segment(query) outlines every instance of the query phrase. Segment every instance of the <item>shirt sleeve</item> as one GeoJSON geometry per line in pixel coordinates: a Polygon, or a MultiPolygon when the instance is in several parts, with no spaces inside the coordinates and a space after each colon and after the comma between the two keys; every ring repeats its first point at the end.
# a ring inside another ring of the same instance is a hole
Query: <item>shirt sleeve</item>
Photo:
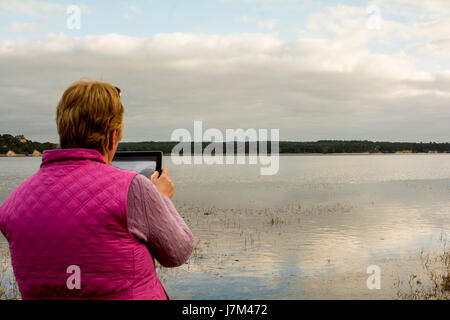
{"type": "Polygon", "coordinates": [[[172,202],[168,197],[159,193],[155,186],[149,179],[142,175],[137,175],[132,181],[130,185],[127,198],[128,226],[130,232],[139,240],[145,243],[153,255],[163,267],[176,267],[182,265],[189,259],[194,247],[194,238],[191,231],[177,211],[172,202]]]}

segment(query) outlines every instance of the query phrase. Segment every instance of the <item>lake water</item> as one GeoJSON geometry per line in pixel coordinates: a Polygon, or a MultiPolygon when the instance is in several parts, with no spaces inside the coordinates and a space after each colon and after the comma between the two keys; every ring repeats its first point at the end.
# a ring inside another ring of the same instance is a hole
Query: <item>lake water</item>
{"type": "MultiPolygon", "coordinates": [[[[169,168],[176,190],[173,200],[180,213],[193,231],[197,245],[189,262],[180,268],[172,269],[158,268],[158,274],[172,299],[349,299],[353,298],[376,299],[394,299],[399,288],[393,286],[397,280],[407,280],[411,274],[421,274],[420,251],[432,252],[440,249],[441,239],[450,233],[450,154],[414,154],[409,155],[315,155],[281,156],[279,174],[272,176],[259,176],[259,165],[173,165],[167,156],[162,166],[169,168]],[[381,271],[381,290],[367,289],[367,267],[377,265],[381,271]]],[[[0,203],[24,179],[39,168],[41,158],[0,158],[0,203]]]]}

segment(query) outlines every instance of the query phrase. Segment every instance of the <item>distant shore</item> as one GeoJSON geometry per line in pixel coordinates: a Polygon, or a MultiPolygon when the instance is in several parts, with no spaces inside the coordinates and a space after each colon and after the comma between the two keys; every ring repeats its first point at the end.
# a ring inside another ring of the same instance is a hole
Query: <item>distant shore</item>
{"type": "MultiPolygon", "coordinates": [[[[301,154],[305,155],[314,154],[338,154],[342,155],[351,154],[417,154],[450,153],[450,142],[397,142],[354,140],[320,140],[318,141],[284,141],[274,142],[274,151],[277,150],[279,154],[301,154]]],[[[123,142],[119,143],[117,151],[161,151],[166,155],[170,155],[173,150],[190,155],[194,151],[203,151],[207,148],[221,153],[227,150],[242,150],[247,154],[254,151],[268,152],[270,154],[272,147],[272,142],[262,141],[251,142],[247,141],[243,143],[234,141],[224,142],[202,142],[152,141],[144,141],[140,142],[123,142]]],[[[0,156],[24,156],[29,155],[38,156],[46,150],[51,150],[59,148],[58,144],[48,142],[42,143],[29,140],[22,135],[14,136],[8,134],[4,135],[0,135],[0,156]]]]}
{"type": "Polygon", "coordinates": [[[30,155],[24,154],[18,154],[12,155],[0,154],[0,157],[9,158],[26,157],[41,157],[41,155],[34,155],[28,154],[30,155]]]}
{"type": "MultiPolygon", "coordinates": [[[[321,155],[325,156],[334,155],[338,156],[353,155],[412,155],[418,155],[445,154],[450,154],[450,152],[393,152],[377,153],[357,152],[353,153],[343,152],[325,153],[321,153],[317,152],[317,153],[311,152],[313,153],[279,153],[279,156],[321,156],[321,155]]],[[[0,158],[21,158],[32,157],[30,158],[42,157],[42,155],[24,154],[16,154],[12,155],[0,154],[0,158]]],[[[173,154],[165,153],[164,156],[173,156],[178,154],[173,154]]],[[[195,156],[192,153],[191,156],[195,156]]],[[[248,156],[248,154],[245,155],[248,156]]]]}

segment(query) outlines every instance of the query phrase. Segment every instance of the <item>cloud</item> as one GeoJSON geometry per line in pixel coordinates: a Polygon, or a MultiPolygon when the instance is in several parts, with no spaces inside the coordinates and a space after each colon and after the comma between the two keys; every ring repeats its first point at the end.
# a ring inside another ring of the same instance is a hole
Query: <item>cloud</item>
{"type": "Polygon", "coordinates": [[[428,7],[428,11],[419,5],[413,6],[398,0],[397,3],[403,3],[402,7],[396,6],[397,10],[392,9],[393,3],[383,1],[372,1],[378,5],[361,6],[339,5],[329,7],[317,13],[312,14],[308,17],[307,28],[304,32],[313,32],[330,37],[350,38],[352,40],[360,41],[361,39],[365,41],[376,39],[386,42],[401,40],[422,40],[426,38],[432,38],[447,37],[450,24],[450,4],[447,11],[444,6],[439,13],[434,11],[432,6],[428,7]],[[371,18],[378,18],[382,21],[379,32],[374,32],[367,26],[371,18]],[[411,12],[408,19],[402,18],[405,11],[411,12]],[[420,19],[419,16],[427,16],[427,19],[420,19]],[[356,34],[357,38],[353,39],[356,34]]]}
{"type": "Polygon", "coordinates": [[[376,5],[380,7],[384,13],[391,15],[400,16],[408,18],[416,19],[435,19],[441,17],[450,13],[450,2],[446,0],[429,0],[425,1],[419,0],[373,0],[370,4],[376,5]]]}
{"type": "Polygon", "coordinates": [[[29,17],[40,17],[44,15],[54,14],[58,12],[64,13],[66,6],[63,5],[45,1],[31,0],[4,0],[0,2],[0,14],[8,14],[19,15],[29,17]]]}
{"type": "MultiPolygon", "coordinates": [[[[67,9],[71,4],[69,3],[65,4],[36,0],[0,0],[0,16],[5,15],[13,19],[13,22],[2,28],[7,32],[12,34],[27,33],[39,33],[46,30],[48,31],[56,23],[60,25],[61,24],[60,19],[68,16],[67,9]],[[24,18],[29,21],[23,22],[24,18]],[[20,22],[14,21],[17,18],[20,22]]],[[[83,4],[79,4],[80,9],[82,14],[92,14],[93,10],[89,7],[83,4]]]]}
{"type": "MultiPolygon", "coordinates": [[[[67,7],[74,4],[69,2],[65,3],[56,3],[48,1],[34,0],[0,0],[0,15],[8,15],[25,17],[32,18],[53,18],[58,17],[65,16],[67,7]]],[[[93,10],[88,6],[84,4],[79,4],[82,14],[92,14],[93,10]]]]}
{"type": "Polygon", "coordinates": [[[6,31],[12,33],[31,32],[38,32],[43,26],[43,24],[36,22],[28,22],[24,23],[13,23],[5,28],[6,31]]]}
{"type": "Polygon", "coordinates": [[[38,139],[56,139],[54,112],[56,104],[63,91],[70,83],[83,77],[102,79],[113,83],[123,90],[126,109],[126,125],[125,140],[168,140],[172,131],[177,128],[191,128],[194,120],[203,120],[206,127],[220,128],[280,128],[282,139],[299,140],[332,139],[423,140],[449,141],[448,126],[450,112],[447,105],[450,94],[450,72],[435,74],[418,70],[414,59],[404,54],[373,54],[363,48],[353,48],[328,39],[303,39],[293,42],[284,42],[273,35],[261,34],[203,35],[175,33],[156,35],[150,38],[137,38],[114,34],[73,38],[60,34],[41,39],[0,40],[0,113],[0,128],[15,133],[22,133],[38,139]]]}
{"type": "Polygon", "coordinates": [[[128,19],[132,19],[134,16],[138,16],[142,14],[142,12],[141,8],[135,5],[128,2],[123,3],[123,4],[125,7],[125,11],[124,18],[128,19]]]}
{"type": "Polygon", "coordinates": [[[248,16],[246,15],[242,15],[238,17],[237,20],[239,22],[243,23],[247,23],[249,20],[248,16]]]}
{"type": "MultiPolygon", "coordinates": [[[[0,120],[2,129],[55,140],[54,109],[59,96],[70,83],[83,77],[97,78],[112,82],[122,88],[127,109],[126,118],[127,129],[124,136],[125,140],[168,140],[173,129],[182,127],[190,128],[194,120],[203,120],[206,126],[221,128],[280,128],[282,139],[299,140],[332,139],[351,139],[429,141],[449,141],[448,125],[450,114],[447,104],[450,94],[450,65],[448,57],[450,18],[450,2],[437,0],[428,1],[374,0],[364,6],[340,5],[328,7],[309,15],[297,41],[284,42],[275,35],[262,33],[277,28],[277,19],[265,19],[258,22],[262,34],[233,33],[228,35],[173,33],[160,33],[148,38],[139,38],[116,34],[94,35],[74,39],[62,34],[32,39],[0,40],[0,112],[4,115],[0,120]],[[380,19],[379,28],[370,28],[373,17],[380,19]],[[24,113],[28,122],[24,126],[24,113]]],[[[7,0],[0,3],[0,13],[17,11],[28,17],[48,15],[60,11],[51,3],[30,0],[20,1],[7,0]]],[[[39,27],[31,22],[8,26],[9,32],[22,32],[39,27]]],[[[281,1],[250,1],[257,5],[298,4],[295,0],[281,1]]],[[[127,13],[139,14],[138,8],[133,7],[127,13]]],[[[239,21],[248,22],[247,16],[239,21]]]]}
{"type": "Polygon", "coordinates": [[[299,30],[299,35],[303,38],[327,39],[355,50],[368,50],[375,52],[399,54],[403,53],[407,59],[416,61],[419,66],[427,70],[442,71],[450,68],[450,64],[447,58],[448,31],[450,27],[450,5],[442,6],[441,11],[437,11],[439,1],[432,2],[430,6],[414,1],[410,3],[401,0],[390,2],[380,0],[371,2],[368,6],[358,6],[342,5],[332,6],[310,15],[306,22],[306,28],[299,30]]]}
{"type": "Polygon", "coordinates": [[[263,20],[258,22],[258,25],[261,29],[266,30],[270,30],[270,31],[274,29],[275,28],[277,24],[277,20],[275,19],[269,19],[267,20],[263,20]]]}

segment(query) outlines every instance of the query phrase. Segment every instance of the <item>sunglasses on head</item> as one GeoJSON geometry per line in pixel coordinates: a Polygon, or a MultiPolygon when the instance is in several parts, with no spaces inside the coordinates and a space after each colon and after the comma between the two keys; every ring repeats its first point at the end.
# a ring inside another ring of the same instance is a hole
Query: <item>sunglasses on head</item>
{"type": "MultiPolygon", "coordinates": [[[[116,89],[120,99],[121,95],[122,97],[122,93],[120,89],[121,88],[116,87],[114,88],[116,89]]],[[[113,116],[108,123],[107,126],[110,127],[111,123],[115,117],[116,116],[113,116]]]]}
{"type": "Polygon", "coordinates": [[[122,92],[121,92],[120,88],[116,87],[115,88],[117,91],[120,98],[122,96],[122,92]]]}

